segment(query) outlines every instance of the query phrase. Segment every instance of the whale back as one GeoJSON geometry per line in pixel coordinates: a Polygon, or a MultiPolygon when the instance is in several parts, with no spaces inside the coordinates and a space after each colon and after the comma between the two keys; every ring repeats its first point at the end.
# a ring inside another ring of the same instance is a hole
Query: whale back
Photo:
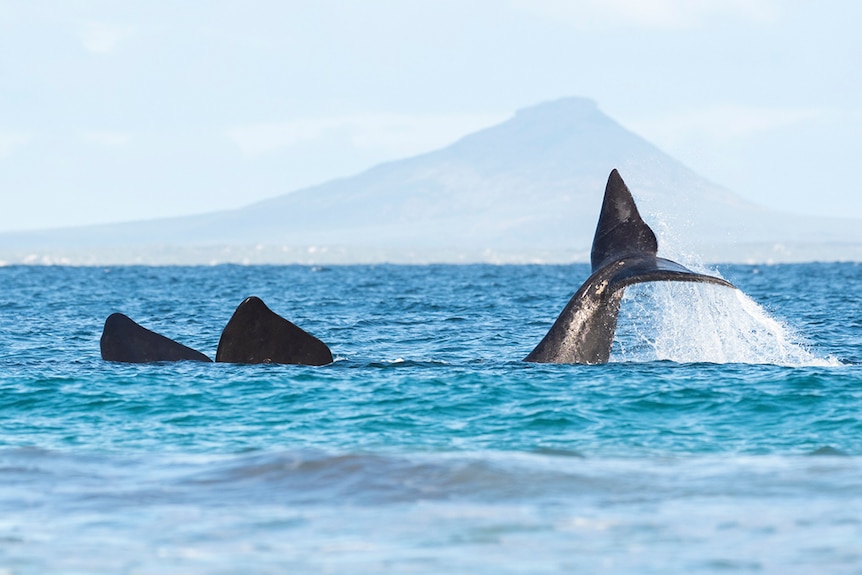
{"type": "Polygon", "coordinates": [[[255,364],[260,363],[292,364],[313,365],[317,366],[331,363],[333,359],[330,349],[322,341],[270,310],[260,298],[252,296],[244,300],[237,308],[222,332],[217,349],[216,362],[255,364]]]}
{"type": "Polygon", "coordinates": [[[185,360],[209,362],[213,361],[204,354],[141,326],[122,313],[113,313],[106,319],[100,341],[100,348],[102,359],[108,361],[131,363],[144,363],[166,361],[178,361],[185,360]]]}

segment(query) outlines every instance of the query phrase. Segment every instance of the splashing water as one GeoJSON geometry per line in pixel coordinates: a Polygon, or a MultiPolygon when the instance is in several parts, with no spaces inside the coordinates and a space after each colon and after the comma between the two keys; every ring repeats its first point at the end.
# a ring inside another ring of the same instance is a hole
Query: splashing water
{"type": "Polygon", "coordinates": [[[683,363],[695,362],[769,364],[789,366],[839,365],[836,359],[818,357],[809,351],[794,333],[741,291],[703,283],[656,282],[631,286],[626,289],[622,302],[611,361],[643,361],[668,360],[683,363]]]}

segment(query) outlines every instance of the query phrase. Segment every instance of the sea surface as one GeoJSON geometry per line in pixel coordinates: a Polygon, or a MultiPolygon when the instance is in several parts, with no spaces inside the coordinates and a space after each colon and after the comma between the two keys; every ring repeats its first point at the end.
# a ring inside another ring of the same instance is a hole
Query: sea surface
{"type": "Polygon", "coordinates": [[[419,266],[1,267],[0,278],[0,574],[71,574],[441,573],[452,574],[633,573],[862,573],[862,265],[842,264],[719,266],[713,270],[741,288],[667,283],[628,288],[610,365],[536,365],[522,362],[590,271],[588,266],[419,266]],[[270,308],[328,343],[337,361],[325,367],[175,363],[137,365],[103,362],[98,349],[104,319],[114,311],[213,357],[222,329],[239,303],[250,294],[260,296],[270,308]]]}

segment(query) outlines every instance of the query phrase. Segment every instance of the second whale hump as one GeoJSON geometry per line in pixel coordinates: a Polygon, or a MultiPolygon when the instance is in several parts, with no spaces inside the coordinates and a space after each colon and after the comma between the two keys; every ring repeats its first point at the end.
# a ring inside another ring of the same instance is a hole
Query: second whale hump
{"type": "Polygon", "coordinates": [[[237,308],[222,332],[216,355],[216,362],[255,364],[261,363],[294,364],[319,366],[333,362],[332,352],[325,343],[269,309],[260,298],[252,296],[245,299],[237,308]]]}

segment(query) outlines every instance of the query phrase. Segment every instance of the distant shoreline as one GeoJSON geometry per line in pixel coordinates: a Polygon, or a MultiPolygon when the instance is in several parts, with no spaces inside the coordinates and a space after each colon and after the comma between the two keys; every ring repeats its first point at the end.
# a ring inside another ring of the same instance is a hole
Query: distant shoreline
{"type": "MultiPolygon", "coordinates": [[[[120,246],[113,248],[60,248],[0,250],[0,266],[19,265],[60,265],[79,266],[136,265],[170,266],[235,264],[240,265],[360,265],[392,264],[415,265],[448,264],[487,264],[504,265],[589,263],[589,249],[534,249],[404,248],[400,249],[346,246],[288,246],[257,244],[253,245],[191,246],[120,246]]],[[[710,264],[764,264],[830,262],[862,262],[862,243],[819,243],[795,244],[763,242],[717,246],[689,256],[689,260],[710,264]]]]}

